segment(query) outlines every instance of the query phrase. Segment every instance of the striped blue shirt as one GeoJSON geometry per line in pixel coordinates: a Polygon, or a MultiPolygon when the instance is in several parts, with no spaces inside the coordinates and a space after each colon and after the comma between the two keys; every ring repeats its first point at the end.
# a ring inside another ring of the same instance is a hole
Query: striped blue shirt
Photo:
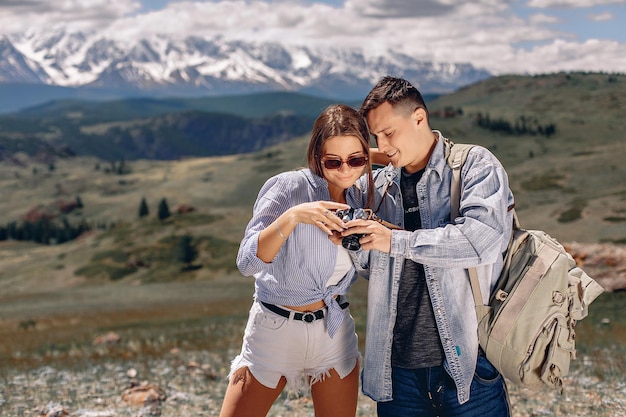
{"type": "MultiPolygon", "coordinates": [[[[356,278],[356,271],[353,265],[343,279],[336,285],[327,286],[327,282],[335,269],[338,247],[329,240],[327,235],[315,225],[299,223],[289,236],[272,262],[266,263],[257,257],[258,241],[259,234],[289,208],[302,203],[324,200],[331,201],[327,181],[306,169],[302,170],[285,172],[270,178],[261,189],[253,209],[253,216],[246,228],[237,257],[237,265],[243,276],[255,276],[255,296],[257,300],[273,304],[298,306],[311,304],[323,299],[328,307],[327,324],[329,336],[333,336],[343,320],[343,313],[333,295],[345,295],[356,278]]],[[[353,207],[363,207],[366,199],[363,193],[354,186],[347,190],[346,197],[347,204],[353,207]]]]}

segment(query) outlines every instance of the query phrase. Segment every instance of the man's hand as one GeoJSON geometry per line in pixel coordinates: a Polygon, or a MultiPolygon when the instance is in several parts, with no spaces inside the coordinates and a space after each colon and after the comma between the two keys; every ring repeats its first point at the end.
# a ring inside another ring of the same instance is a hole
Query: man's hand
{"type": "Polygon", "coordinates": [[[343,236],[347,236],[353,234],[361,234],[365,235],[359,240],[362,249],[366,250],[370,250],[374,249],[382,252],[389,253],[391,250],[391,245],[392,231],[383,225],[373,220],[367,220],[358,219],[349,221],[345,225],[347,229],[340,234],[343,236]]]}
{"type": "Polygon", "coordinates": [[[329,235],[329,240],[333,243],[337,245],[342,245],[342,241],[343,237],[341,236],[340,232],[336,231],[332,231],[332,234],[329,235]]]}

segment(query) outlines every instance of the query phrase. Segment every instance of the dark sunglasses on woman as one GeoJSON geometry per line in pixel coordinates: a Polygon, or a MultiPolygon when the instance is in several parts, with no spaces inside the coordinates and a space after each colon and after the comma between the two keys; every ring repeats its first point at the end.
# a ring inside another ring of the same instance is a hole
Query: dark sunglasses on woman
{"type": "Polygon", "coordinates": [[[326,169],[333,170],[340,169],[345,162],[349,167],[353,168],[357,168],[362,167],[368,162],[368,157],[364,155],[358,156],[353,156],[344,161],[343,159],[339,158],[326,158],[322,159],[322,164],[326,169]]]}

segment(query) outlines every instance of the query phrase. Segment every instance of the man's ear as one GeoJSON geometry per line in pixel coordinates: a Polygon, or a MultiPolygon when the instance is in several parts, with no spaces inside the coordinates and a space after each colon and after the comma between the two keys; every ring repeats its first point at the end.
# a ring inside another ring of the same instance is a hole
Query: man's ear
{"type": "Polygon", "coordinates": [[[426,119],[426,113],[425,109],[421,108],[416,108],[412,115],[412,119],[414,120],[417,125],[419,125],[425,121],[426,119]]]}

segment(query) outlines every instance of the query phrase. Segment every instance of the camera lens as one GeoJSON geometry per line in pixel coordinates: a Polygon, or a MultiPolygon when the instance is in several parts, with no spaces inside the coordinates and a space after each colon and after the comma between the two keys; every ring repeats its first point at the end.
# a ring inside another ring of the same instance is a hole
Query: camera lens
{"type": "Polygon", "coordinates": [[[345,236],[342,240],[342,245],[345,249],[353,251],[358,250],[361,246],[359,240],[362,235],[348,235],[350,236],[345,236]]]}

